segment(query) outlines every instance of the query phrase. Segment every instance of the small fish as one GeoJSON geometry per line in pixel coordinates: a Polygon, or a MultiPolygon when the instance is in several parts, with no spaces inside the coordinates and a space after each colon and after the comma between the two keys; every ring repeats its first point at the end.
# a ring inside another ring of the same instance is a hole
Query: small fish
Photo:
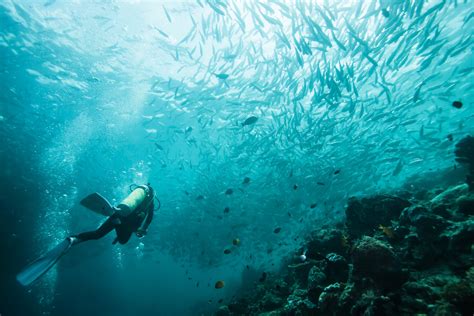
{"type": "Polygon", "coordinates": [[[246,126],[251,125],[256,123],[258,119],[259,118],[255,116],[251,116],[247,118],[242,124],[242,126],[246,126]]]}
{"type": "Polygon", "coordinates": [[[230,208],[229,207],[225,207],[224,209],[224,213],[229,213],[230,212],[230,208]]]}
{"type": "Polygon", "coordinates": [[[281,231],[281,227],[276,227],[278,228],[275,228],[273,232],[276,234],[277,234],[281,231]]]}
{"type": "Polygon", "coordinates": [[[236,246],[240,245],[240,239],[238,238],[234,238],[232,242],[234,246],[236,246]]]}
{"type": "Polygon", "coordinates": [[[317,182],[317,186],[318,185],[324,186],[326,184],[322,182],[317,182]]]}
{"type": "Polygon", "coordinates": [[[225,193],[227,195],[232,195],[233,193],[233,189],[230,188],[226,190],[225,193]]]}
{"type": "Polygon", "coordinates": [[[218,303],[222,303],[223,301],[223,299],[219,299],[218,302],[218,303]]]}
{"type": "Polygon", "coordinates": [[[338,170],[334,171],[334,175],[336,175],[340,173],[340,172],[339,168],[338,170]]]}
{"type": "Polygon", "coordinates": [[[287,213],[290,218],[291,216],[293,215],[289,212],[287,213]]]}
{"type": "Polygon", "coordinates": [[[296,184],[294,184],[293,189],[296,190],[298,189],[298,185],[296,184]]]}
{"type": "Polygon", "coordinates": [[[163,7],[164,11],[167,18],[170,23],[172,22],[171,18],[168,12],[164,6],[163,7]]]}
{"type": "Polygon", "coordinates": [[[196,197],[196,200],[203,200],[204,198],[204,196],[202,195],[200,195],[196,197]]]}
{"type": "Polygon", "coordinates": [[[199,284],[201,283],[197,282],[196,285],[196,287],[199,287],[199,284]]]}
{"type": "Polygon", "coordinates": [[[385,8],[384,7],[381,11],[383,16],[387,18],[390,16],[390,12],[385,8]]]}
{"type": "Polygon", "coordinates": [[[379,229],[382,230],[382,231],[387,237],[391,239],[394,238],[394,233],[392,229],[388,227],[381,225],[379,225],[379,229]]]}
{"type": "Polygon", "coordinates": [[[453,135],[452,134],[448,134],[447,137],[447,138],[449,141],[453,141],[453,135]]]}
{"type": "Polygon", "coordinates": [[[265,272],[264,271],[259,279],[260,282],[264,282],[267,278],[267,273],[265,272]]]}
{"type": "Polygon", "coordinates": [[[310,208],[313,209],[317,206],[317,203],[314,203],[310,205],[310,208]]]}
{"type": "Polygon", "coordinates": [[[222,80],[226,80],[229,76],[230,75],[223,73],[219,73],[221,74],[214,74],[216,77],[222,80]]]}
{"type": "Polygon", "coordinates": [[[164,148],[160,145],[157,143],[155,143],[156,148],[160,150],[164,150],[164,148]]]}
{"type": "Polygon", "coordinates": [[[155,29],[162,35],[167,38],[169,38],[169,35],[165,32],[157,28],[155,29]]]}
{"type": "Polygon", "coordinates": [[[249,184],[251,179],[249,177],[245,177],[243,180],[242,184],[249,184]]]}
{"type": "Polygon", "coordinates": [[[463,104],[461,101],[454,101],[452,104],[452,106],[458,109],[462,108],[463,104]]]}
{"type": "Polygon", "coordinates": [[[52,0],[48,1],[42,6],[46,7],[51,5],[55,3],[57,1],[55,0],[52,0]]]}
{"type": "Polygon", "coordinates": [[[225,249],[224,252],[224,254],[230,254],[231,252],[231,250],[229,249],[225,249]]]}
{"type": "Polygon", "coordinates": [[[403,164],[401,159],[400,159],[397,165],[392,174],[393,176],[397,176],[401,171],[403,167],[403,164]]]}
{"type": "Polygon", "coordinates": [[[220,280],[215,283],[215,287],[216,289],[220,289],[224,287],[225,286],[225,282],[221,280],[220,280]]]}

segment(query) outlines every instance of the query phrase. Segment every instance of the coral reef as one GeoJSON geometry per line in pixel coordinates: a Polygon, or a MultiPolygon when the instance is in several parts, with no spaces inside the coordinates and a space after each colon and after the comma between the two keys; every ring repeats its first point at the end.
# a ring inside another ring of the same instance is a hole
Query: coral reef
{"type": "Polygon", "coordinates": [[[469,172],[467,176],[466,181],[469,186],[472,192],[474,189],[474,137],[469,135],[459,141],[456,145],[455,156],[456,154],[456,161],[457,161],[468,166],[469,172]]]}
{"type": "Polygon", "coordinates": [[[303,262],[291,259],[287,267],[279,274],[270,274],[267,279],[226,305],[220,307],[215,315],[411,315],[415,314],[438,315],[471,315],[474,311],[474,229],[473,206],[474,196],[467,185],[463,184],[421,194],[405,194],[401,197],[385,195],[350,199],[346,211],[347,217],[345,223],[338,228],[319,229],[311,234],[306,243],[292,258],[297,258],[302,249],[307,249],[307,260],[303,262]]]}

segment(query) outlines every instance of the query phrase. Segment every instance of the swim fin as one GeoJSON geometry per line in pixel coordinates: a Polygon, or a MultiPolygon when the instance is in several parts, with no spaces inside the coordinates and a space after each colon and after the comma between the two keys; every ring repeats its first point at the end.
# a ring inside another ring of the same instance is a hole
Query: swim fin
{"type": "Polygon", "coordinates": [[[16,277],[19,283],[26,287],[44,274],[69,250],[72,245],[72,241],[68,238],[67,238],[40,258],[36,260],[21,271],[16,277]]]}
{"type": "Polygon", "coordinates": [[[85,207],[99,214],[106,216],[110,216],[114,214],[116,210],[115,209],[105,198],[98,193],[92,193],[80,201],[80,204],[85,207]]]}

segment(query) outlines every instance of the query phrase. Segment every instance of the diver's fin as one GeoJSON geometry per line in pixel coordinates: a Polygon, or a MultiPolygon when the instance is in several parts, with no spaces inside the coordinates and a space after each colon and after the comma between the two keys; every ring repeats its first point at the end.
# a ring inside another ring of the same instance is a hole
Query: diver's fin
{"type": "Polygon", "coordinates": [[[113,206],[102,196],[98,193],[92,193],[80,201],[80,204],[89,209],[99,214],[106,216],[110,216],[114,214],[115,210],[113,206]]]}
{"type": "Polygon", "coordinates": [[[22,270],[16,277],[19,283],[26,287],[44,274],[69,250],[72,245],[70,238],[66,239],[48,252],[22,270]]]}

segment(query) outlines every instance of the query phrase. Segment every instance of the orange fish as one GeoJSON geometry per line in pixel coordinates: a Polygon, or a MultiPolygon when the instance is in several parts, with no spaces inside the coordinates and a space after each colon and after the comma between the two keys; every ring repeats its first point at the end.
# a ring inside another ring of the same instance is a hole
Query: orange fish
{"type": "Polygon", "coordinates": [[[391,239],[394,238],[394,233],[392,229],[388,227],[381,225],[379,225],[379,229],[382,230],[382,231],[387,237],[391,239]]]}

